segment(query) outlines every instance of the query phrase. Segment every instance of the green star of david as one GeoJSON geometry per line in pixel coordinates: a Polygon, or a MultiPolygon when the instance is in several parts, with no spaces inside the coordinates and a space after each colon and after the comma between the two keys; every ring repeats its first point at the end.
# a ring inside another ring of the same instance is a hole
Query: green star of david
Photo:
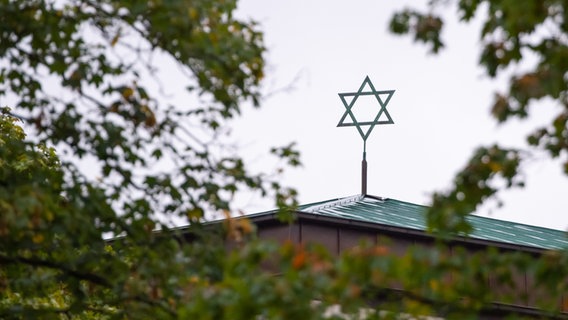
{"type": "Polygon", "coordinates": [[[386,108],[395,90],[376,91],[368,76],[367,75],[358,91],[354,93],[339,93],[339,96],[345,106],[346,110],[339,122],[337,127],[355,126],[360,134],[364,142],[366,142],[366,140],[375,126],[375,125],[390,124],[394,124],[392,119],[386,108]],[[380,107],[374,121],[358,122],[352,111],[353,108],[358,97],[364,95],[374,95],[379,103],[380,107]],[[345,120],[348,116],[352,119],[352,123],[346,123],[345,120]],[[363,91],[366,85],[370,86],[370,91],[363,91]],[[379,120],[384,113],[387,120],[379,120]],[[350,103],[346,100],[346,97],[353,97],[350,103]],[[368,128],[366,132],[361,128],[368,125],[368,128]],[[383,101],[381,95],[387,95],[386,99],[383,101]]]}

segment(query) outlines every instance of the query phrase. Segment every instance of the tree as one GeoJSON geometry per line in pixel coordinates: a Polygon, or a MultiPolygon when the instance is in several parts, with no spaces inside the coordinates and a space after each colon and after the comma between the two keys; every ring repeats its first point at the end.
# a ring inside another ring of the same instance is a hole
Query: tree
{"type": "MultiPolygon", "coordinates": [[[[535,288],[553,296],[565,292],[568,255],[564,250],[536,257],[520,253],[506,254],[490,250],[473,254],[457,250],[448,256],[446,238],[471,230],[465,217],[481,202],[499,191],[490,182],[502,176],[511,187],[522,183],[515,177],[524,155],[518,151],[492,147],[478,149],[450,192],[436,195],[430,217],[430,230],[441,240],[431,251],[416,247],[402,256],[393,255],[387,247],[362,245],[337,259],[318,246],[276,245],[255,240],[254,227],[245,219],[231,219],[231,196],[244,188],[273,196],[279,208],[295,204],[294,193],[266,175],[251,173],[239,157],[223,151],[216,139],[245,102],[260,103],[259,87],[264,65],[262,35],[255,23],[233,19],[234,1],[114,1],[110,0],[22,1],[1,0],[0,5],[0,94],[13,109],[3,109],[0,125],[0,318],[173,318],[238,319],[341,318],[343,314],[368,318],[393,318],[408,314],[438,314],[452,319],[475,315],[494,300],[484,281],[490,272],[508,285],[516,269],[529,270],[537,281],[535,288]],[[187,74],[192,106],[181,104],[168,105],[150,79],[161,76],[160,66],[173,63],[180,74],[187,74]],[[228,217],[223,224],[202,224],[205,212],[223,212],[228,217]],[[190,234],[182,234],[168,222],[171,217],[186,218],[190,223],[190,234]],[[87,175],[82,159],[89,162],[94,175],[87,175]],[[393,282],[402,287],[402,291],[387,290],[393,282]],[[227,238],[237,250],[226,250],[227,238]],[[370,310],[369,301],[379,306],[370,310]],[[24,136],[23,124],[31,139],[24,136]]],[[[563,6],[554,2],[531,2],[534,10],[521,9],[507,1],[487,4],[489,13],[483,33],[487,42],[482,61],[491,76],[522,59],[525,50],[535,51],[542,59],[534,72],[513,77],[509,94],[497,96],[494,113],[500,121],[524,115],[531,101],[548,96],[564,104],[564,40],[563,6]],[[545,24],[558,27],[556,37],[528,37],[529,33],[545,24]]],[[[417,40],[427,42],[436,53],[442,45],[439,35],[443,21],[434,15],[408,10],[394,16],[391,27],[396,33],[414,32],[417,40]]],[[[559,116],[552,127],[538,131],[528,142],[548,150],[552,156],[564,156],[566,149],[566,117],[559,116]]],[[[291,145],[271,151],[291,165],[299,165],[298,154],[291,145]]],[[[466,22],[484,5],[475,1],[460,1],[458,7],[466,22]]],[[[541,306],[555,315],[559,310],[544,298],[541,306]]]]}
{"type": "Polygon", "coordinates": [[[478,61],[489,77],[496,77],[502,74],[510,75],[508,91],[496,93],[491,110],[492,116],[501,124],[516,118],[523,119],[529,117],[529,109],[543,100],[550,99],[559,106],[559,111],[550,125],[536,129],[525,139],[530,147],[525,150],[501,147],[497,145],[482,147],[476,150],[463,170],[456,176],[451,190],[435,194],[430,217],[433,228],[443,229],[449,232],[468,231],[469,227],[464,218],[483,202],[497,195],[499,180],[504,180],[507,188],[524,186],[524,181],[519,174],[519,168],[534,151],[543,150],[552,158],[558,158],[563,162],[564,173],[568,174],[568,108],[566,75],[568,70],[568,48],[566,40],[568,29],[566,2],[560,1],[528,1],[521,4],[511,1],[434,1],[429,2],[427,13],[408,8],[393,15],[389,29],[395,34],[411,34],[416,42],[427,44],[431,53],[437,53],[445,47],[441,34],[444,26],[441,14],[447,6],[455,4],[460,21],[469,23],[476,15],[483,17],[480,38],[482,49],[478,61]],[[448,218],[456,215],[460,217],[451,223],[448,218]],[[526,71],[522,68],[514,68],[520,65],[531,68],[526,71]],[[529,62],[531,58],[537,58],[533,64],[529,62]]]}
{"type": "MultiPolygon", "coordinates": [[[[523,187],[524,182],[519,172],[522,165],[534,152],[543,151],[553,158],[560,159],[565,173],[568,174],[568,108],[566,75],[568,71],[568,8],[564,1],[526,1],[522,3],[511,1],[434,1],[429,2],[428,9],[424,11],[408,8],[394,14],[389,25],[391,33],[402,35],[410,34],[416,42],[424,43],[431,53],[437,54],[444,46],[442,35],[444,25],[442,15],[447,7],[455,7],[462,23],[468,23],[476,16],[482,19],[480,38],[483,47],[478,60],[488,76],[510,75],[508,89],[504,92],[495,93],[491,113],[498,123],[505,123],[516,118],[523,119],[529,117],[529,109],[546,99],[553,101],[558,107],[558,112],[548,126],[537,128],[526,138],[528,146],[523,150],[503,147],[498,145],[479,147],[462,170],[456,176],[450,190],[433,194],[432,206],[427,212],[429,230],[444,240],[456,234],[468,234],[473,230],[466,218],[483,202],[497,196],[505,181],[504,188],[523,187]],[[530,68],[514,68],[520,65],[530,68]]],[[[512,255],[503,259],[500,264],[520,269],[530,269],[536,280],[535,292],[544,292],[544,300],[553,300],[565,293],[566,250],[523,261],[519,260],[512,255]]],[[[486,254],[483,259],[491,260],[502,253],[486,254]]],[[[474,264],[478,271],[484,267],[474,264]]]]}
{"type": "MultiPolygon", "coordinates": [[[[93,1],[1,0],[0,5],[0,96],[12,107],[3,111],[1,121],[2,130],[0,195],[1,215],[0,274],[0,314],[4,317],[42,317],[77,316],[141,317],[149,312],[157,317],[178,315],[175,305],[182,295],[172,283],[189,281],[192,270],[184,259],[193,255],[194,248],[182,249],[171,228],[173,220],[190,221],[197,229],[206,212],[232,213],[231,198],[243,189],[274,197],[279,208],[295,205],[295,190],[283,187],[271,176],[251,172],[237,155],[224,150],[219,138],[230,119],[239,114],[243,102],[259,106],[259,87],[264,68],[262,35],[253,21],[241,21],[232,17],[236,1],[93,1]],[[175,67],[175,75],[187,77],[187,91],[193,103],[169,105],[159,88],[170,74],[160,77],[167,65],[175,67]],[[16,119],[23,120],[31,139],[26,139],[16,119]],[[122,237],[111,245],[104,239],[122,237]],[[45,297],[58,295],[62,298],[55,302],[45,297]],[[158,228],[163,236],[155,236],[158,228]],[[52,146],[60,151],[57,157],[52,146]]],[[[293,165],[299,165],[298,155],[291,145],[271,150],[276,156],[293,165]]]]}

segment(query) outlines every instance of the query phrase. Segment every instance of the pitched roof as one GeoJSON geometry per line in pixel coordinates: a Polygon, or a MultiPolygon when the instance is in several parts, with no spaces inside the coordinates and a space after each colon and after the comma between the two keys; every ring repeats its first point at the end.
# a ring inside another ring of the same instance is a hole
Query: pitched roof
{"type": "MultiPolygon", "coordinates": [[[[402,201],[372,196],[357,195],[354,196],[324,201],[300,206],[297,210],[298,212],[383,225],[426,231],[425,212],[427,207],[402,201]]],[[[567,233],[563,231],[478,216],[472,215],[467,218],[475,229],[469,238],[536,248],[541,249],[559,249],[568,248],[568,240],[567,233]]]]}

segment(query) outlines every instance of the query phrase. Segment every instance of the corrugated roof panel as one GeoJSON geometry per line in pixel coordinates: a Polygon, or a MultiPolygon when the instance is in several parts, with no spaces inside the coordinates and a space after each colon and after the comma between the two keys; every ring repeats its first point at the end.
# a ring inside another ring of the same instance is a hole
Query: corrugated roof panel
{"type": "MultiPolygon", "coordinates": [[[[350,197],[320,202],[309,205],[300,206],[297,211],[319,215],[386,225],[419,230],[426,230],[425,214],[427,207],[397,200],[358,195],[350,197]]],[[[471,238],[487,240],[546,249],[555,249],[568,248],[568,240],[566,232],[557,230],[521,224],[512,222],[471,215],[468,219],[475,228],[471,238]]]]}

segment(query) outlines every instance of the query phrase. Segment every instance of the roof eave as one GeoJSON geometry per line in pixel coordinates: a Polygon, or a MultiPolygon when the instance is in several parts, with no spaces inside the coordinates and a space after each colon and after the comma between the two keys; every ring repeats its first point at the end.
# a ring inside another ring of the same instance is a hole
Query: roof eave
{"type": "MultiPolygon", "coordinates": [[[[351,219],[321,215],[299,211],[295,211],[292,213],[298,220],[316,221],[339,226],[350,226],[363,229],[377,231],[382,231],[391,234],[409,235],[435,241],[436,237],[434,235],[423,230],[408,228],[394,226],[373,222],[367,222],[351,219]]],[[[509,243],[461,236],[455,236],[449,243],[480,246],[487,247],[495,247],[501,249],[520,251],[539,254],[551,250],[542,248],[509,243]]],[[[255,216],[244,216],[253,222],[258,223],[275,222],[282,223],[277,216],[277,212],[267,212],[263,214],[255,216]]]]}

